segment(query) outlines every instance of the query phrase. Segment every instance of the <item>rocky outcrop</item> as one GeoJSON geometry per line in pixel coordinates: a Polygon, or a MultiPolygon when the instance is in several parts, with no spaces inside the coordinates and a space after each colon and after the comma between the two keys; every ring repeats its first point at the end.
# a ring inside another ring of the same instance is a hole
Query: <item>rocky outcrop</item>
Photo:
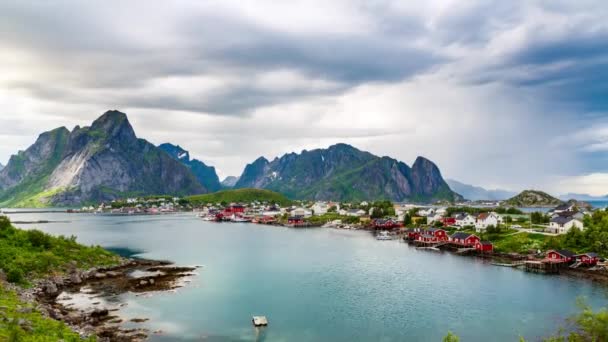
{"type": "Polygon", "coordinates": [[[321,200],[339,200],[344,201],[386,199],[400,201],[432,202],[438,200],[454,201],[462,198],[452,191],[442,177],[437,165],[420,156],[411,168],[404,163],[388,157],[379,157],[345,144],[338,144],[325,149],[318,149],[310,151],[304,151],[300,154],[291,153],[270,161],[262,157],[247,166],[234,188],[264,188],[282,193],[291,198],[321,200]]]}
{"type": "Polygon", "coordinates": [[[222,187],[227,188],[233,188],[239,180],[239,178],[235,176],[227,176],[221,183],[222,187]]]}
{"type": "Polygon", "coordinates": [[[71,132],[63,127],[41,135],[35,143],[25,151],[13,156],[4,170],[0,171],[0,201],[8,201],[7,205],[18,205],[24,202],[29,203],[34,200],[55,205],[71,205],[94,201],[109,201],[127,194],[147,195],[158,194],[184,195],[206,193],[207,189],[201,184],[187,167],[145,140],[137,138],[134,131],[125,114],[117,111],[107,111],[89,127],[76,127],[71,132]]]}

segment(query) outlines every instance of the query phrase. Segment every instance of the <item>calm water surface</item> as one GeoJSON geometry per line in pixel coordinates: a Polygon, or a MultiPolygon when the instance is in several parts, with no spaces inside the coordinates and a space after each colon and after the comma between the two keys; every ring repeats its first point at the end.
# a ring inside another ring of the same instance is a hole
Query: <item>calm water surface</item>
{"type": "Polygon", "coordinates": [[[204,222],[190,214],[117,217],[80,214],[47,213],[10,215],[14,221],[70,221],[21,226],[25,228],[36,227],[53,234],[76,235],[81,243],[143,251],[141,257],[168,259],[180,264],[204,266],[191,284],[175,293],[162,293],[147,297],[124,295],[127,304],[126,317],[148,317],[147,326],[153,331],[161,328],[166,335],[152,340],[177,340],[242,341],[438,341],[449,331],[455,332],[463,341],[516,341],[520,335],[533,341],[554,331],[575,309],[576,297],[585,296],[595,307],[607,304],[606,288],[581,280],[557,276],[544,276],[493,266],[473,258],[416,250],[399,241],[377,241],[367,232],[324,229],[293,229],[247,224],[221,224],[204,222]],[[271,323],[268,328],[257,331],[250,324],[251,315],[266,315],[271,323]]]}

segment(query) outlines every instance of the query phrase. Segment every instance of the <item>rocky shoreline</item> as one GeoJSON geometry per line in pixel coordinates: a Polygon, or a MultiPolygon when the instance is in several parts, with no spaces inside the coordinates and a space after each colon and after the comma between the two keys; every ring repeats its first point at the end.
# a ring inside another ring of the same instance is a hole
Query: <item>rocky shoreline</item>
{"type": "Polygon", "coordinates": [[[195,276],[194,271],[199,267],[188,267],[174,266],[172,262],[140,259],[124,259],[119,265],[112,267],[81,270],[74,268],[67,275],[52,277],[39,281],[33,288],[27,289],[15,288],[23,300],[37,303],[36,307],[43,315],[56,320],[63,321],[84,338],[94,335],[101,341],[143,341],[149,336],[150,330],[143,328],[124,327],[124,323],[140,323],[147,322],[148,318],[135,318],[125,322],[119,315],[121,309],[126,303],[103,303],[99,300],[77,304],[73,299],[78,297],[95,298],[105,298],[114,297],[127,293],[144,293],[174,290],[183,286],[179,281],[188,277],[195,276]]]}

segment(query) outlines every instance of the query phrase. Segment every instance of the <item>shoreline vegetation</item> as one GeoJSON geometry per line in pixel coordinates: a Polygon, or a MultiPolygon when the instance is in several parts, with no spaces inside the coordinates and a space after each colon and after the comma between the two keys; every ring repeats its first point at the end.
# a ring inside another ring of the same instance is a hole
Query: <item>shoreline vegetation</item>
{"type": "MultiPolygon", "coordinates": [[[[0,341],[143,341],[151,332],[143,327],[124,327],[120,312],[125,303],[112,301],[102,302],[102,298],[115,298],[128,292],[137,294],[161,291],[173,291],[189,282],[198,267],[178,267],[167,261],[123,258],[98,246],[87,247],[77,243],[75,237],[55,237],[36,230],[22,230],[14,227],[7,217],[0,216],[0,341]]],[[[130,323],[145,323],[147,318],[133,318],[130,323]]]]}

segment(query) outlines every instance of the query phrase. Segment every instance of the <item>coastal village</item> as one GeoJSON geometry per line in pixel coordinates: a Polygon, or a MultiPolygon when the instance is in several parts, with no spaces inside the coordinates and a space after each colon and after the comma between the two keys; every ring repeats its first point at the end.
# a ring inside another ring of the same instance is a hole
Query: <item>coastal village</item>
{"type": "Polygon", "coordinates": [[[585,231],[585,216],[591,216],[593,212],[590,208],[574,202],[566,202],[543,212],[501,207],[496,203],[486,203],[476,206],[464,203],[452,206],[430,205],[425,206],[386,201],[345,203],[328,201],[294,201],[286,205],[267,201],[196,203],[187,198],[171,197],[150,198],[131,198],[69,211],[113,215],[156,215],[180,212],[193,212],[203,221],[222,223],[230,222],[272,225],[296,228],[310,228],[315,227],[356,230],[367,230],[373,233],[377,240],[402,240],[419,249],[431,251],[450,251],[460,254],[474,255],[497,260],[494,264],[499,266],[520,267],[532,272],[555,273],[564,268],[584,268],[588,270],[606,270],[606,266],[598,253],[591,251],[580,253],[558,248],[542,250],[540,246],[530,245],[526,250],[508,245],[512,239],[527,237],[532,241],[536,238],[550,239],[564,235],[573,230],[585,231]]]}

